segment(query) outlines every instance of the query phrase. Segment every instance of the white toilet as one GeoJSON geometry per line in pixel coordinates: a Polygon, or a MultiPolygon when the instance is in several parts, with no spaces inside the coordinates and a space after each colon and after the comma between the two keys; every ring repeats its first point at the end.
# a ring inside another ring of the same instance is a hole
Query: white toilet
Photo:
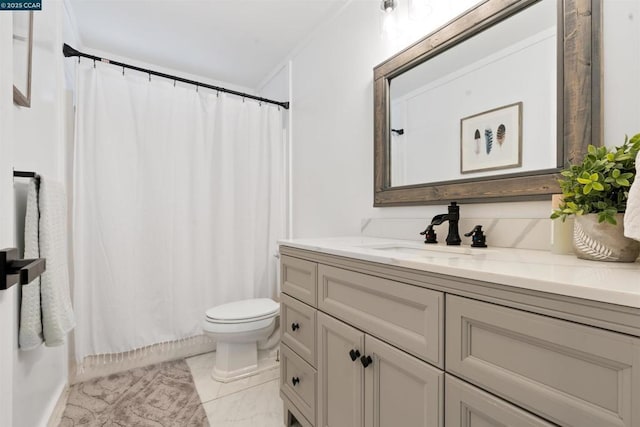
{"type": "Polygon", "coordinates": [[[217,344],[216,359],[212,374],[213,378],[218,381],[227,382],[252,375],[258,370],[258,342],[265,340],[271,336],[275,329],[276,319],[279,313],[279,304],[269,298],[258,298],[238,301],[217,306],[207,310],[203,328],[205,333],[213,338],[217,344]]]}

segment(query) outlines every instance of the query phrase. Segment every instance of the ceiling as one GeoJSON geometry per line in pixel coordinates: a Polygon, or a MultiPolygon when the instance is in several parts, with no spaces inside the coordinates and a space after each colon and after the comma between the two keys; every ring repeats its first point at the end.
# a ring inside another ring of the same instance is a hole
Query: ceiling
{"type": "Polygon", "coordinates": [[[337,12],[349,0],[68,0],[77,25],[82,44],[86,47],[147,63],[254,89],[282,62],[293,49],[322,23],[337,12]]]}

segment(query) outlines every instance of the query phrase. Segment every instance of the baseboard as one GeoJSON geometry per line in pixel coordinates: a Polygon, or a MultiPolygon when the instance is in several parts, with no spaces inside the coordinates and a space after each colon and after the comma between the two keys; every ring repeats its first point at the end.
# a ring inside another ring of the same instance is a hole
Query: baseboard
{"type": "Polygon", "coordinates": [[[49,420],[47,423],[47,427],[58,427],[62,420],[62,416],[67,402],[69,391],[69,386],[65,384],[63,386],[59,396],[49,418],[49,420]]]}

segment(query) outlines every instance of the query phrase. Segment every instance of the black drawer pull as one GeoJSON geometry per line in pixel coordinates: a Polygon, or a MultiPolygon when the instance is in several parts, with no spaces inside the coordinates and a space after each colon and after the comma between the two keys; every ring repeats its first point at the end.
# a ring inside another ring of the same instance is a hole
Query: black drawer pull
{"type": "Polygon", "coordinates": [[[291,327],[292,331],[295,331],[300,328],[299,324],[296,322],[295,322],[291,324],[291,327]]]}
{"type": "Polygon", "coordinates": [[[292,383],[294,387],[300,382],[300,381],[299,377],[292,377],[292,383]]]}
{"type": "Polygon", "coordinates": [[[366,368],[371,364],[373,360],[372,359],[370,356],[362,356],[360,360],[365,369],[366,368]]]}
{"type": "Polygon", "coordinates": [[[359,350],[355,349],[351,349],[353,350],[350,350],[349,355],[351,359],[351,360],[355,362],[358,357],[360,357],[361,354],[360,354],[359,350]]]}

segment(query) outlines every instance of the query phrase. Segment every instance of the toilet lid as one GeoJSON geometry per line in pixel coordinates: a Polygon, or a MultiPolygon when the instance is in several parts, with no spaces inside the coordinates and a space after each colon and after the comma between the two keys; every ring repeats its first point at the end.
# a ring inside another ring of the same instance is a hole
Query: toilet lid
{"type": "Polygon", "coordinates": [[[225,304],[214,307],[206,311],[207,318],[215,321],[226,322],[239,322],[247,320],[254,320],[258,318],[263,318],[271,316],[278,312],[279,308],[279,304],[272,300],[267,298],[261,298],[257,299],[251,299],[238,301],[225,304]]]}

